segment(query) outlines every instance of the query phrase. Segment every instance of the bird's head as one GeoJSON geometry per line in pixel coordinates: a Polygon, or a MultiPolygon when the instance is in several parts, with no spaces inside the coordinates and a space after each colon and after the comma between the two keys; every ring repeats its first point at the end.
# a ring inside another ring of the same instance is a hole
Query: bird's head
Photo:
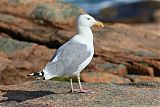
{"type": "Polygon", "coordinates": [[[94,25],[101,26],[99,27],[104,27],[103,23],[95,20],[93,17],[87,14],[82,14],[84,15],[80,15],[78,19],[78,25],[83,26],[90,27],[94,25]]]}

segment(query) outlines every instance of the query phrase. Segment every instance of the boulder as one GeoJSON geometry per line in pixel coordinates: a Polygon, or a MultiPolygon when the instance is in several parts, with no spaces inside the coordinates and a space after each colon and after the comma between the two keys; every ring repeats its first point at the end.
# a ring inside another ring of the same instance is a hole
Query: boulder
{"type": "Polygon", "coordinates": [[[0,39],[0,61],[1,59],[0,64],[0,84],[8,85],[13,84],[21,83],[22,82],[27,81],[31,78],[29,78],[28,79],[26,75],[32,72],[34,72],[42,70],[44,66],[45,66],[52,56],[52,55],[55,50],[53,49],[49,49],[44,46],[42,46],[32,43],[25,42],[21,42],[16,40],[10,39],[0,39]]]}
{"type": "MultiPolygon", "coordinates": [[[[123,65],[125,69],[125,66],[128,74],[135,74],[142,75],[159,76],[159,71],[160,71],[159,67],[160,51],[159,52],[160,48],[159,49],[160,41],[159,43],[160,37],[159,32],[157,28],[158,24],[150,25],[147,26],[143,25],[135,25],[137,26],[122,24],[114,24],[109,26],[107,26],[103,29],[99,30],[94,33],[95,37],[94,41],[95,45],[95,56],[93,61],[93,65],[97,65],[95,69],[104,69],[100,71],[108,71],[104,65],[106,65],[106,63],[112,63],[118,65],[118,66],[123,65]]],[[[114,73],[114,70],[111,72],[114,73]]]]}
{"type": "MultiPolygon", "coordinates": [[[[109,75],[115,74],[112,76],[116,78],[118,78],[115,76],[121,76],[122,78],[126,76],[128,74],[141,75],[160,76],[159,69],[160,71],[159,52],[160,54],[159,41],[160,37],[158,31],[159,30],[153,30],[151,29],[157,28],[157,24],[151,25],[145,26],[147,25],[133,25],[119,24],[115,24],[113,25],[106,25],[105,29],[101,29],[93,28],[94,32],[94,34],[95,54],[93,59],[89,66],[83,71],[86,72],[103,72],[110,73],[109,75]]],[[[10,39],[1,39],[0,46],[0,50],[4,50],[3,51],[2,53],[6,53],[7,55],[6,60],[7,58],[7,61],[9,56],[9,61],[14,61],[13,66],[23,66],[21,67],[16,67],[16,69],[20,72],[24,71],[25,72],[23,76],[29,73],[41,70],[45,66],[52,56],[54,49],[48,49],[47,47],[39,45],[32,43],[25,42],[21,42],[10,39]],[[35,49],[36,53],[31,52],[35,49]],[[25,63],[24,66],[21,62],[25,63]],[[26,64],[29,67],[25,67],[26,64]],[[28,62],[24,61],[27,59],[28,62]],[[5,41],[9,41],[10,42],[5,42],[5,41]],[[26,50],[27,51],[22,51],[22,50],[26,50]],[[34,61],[34,65],[32,64],[34,61]],[[13,48],[16,47],[16,49],[13,48]],[[8,54],[11,53],[13,54],[8,54]]],[[[10,72],[14,70],[10,68],[10,72]]],[[[4,84],[8,84],[10,82],[8,82],[4,84]]],[[[8,61],[7,64],[8,66],[8,61]]]]}
{"type": "Polygon", "coordinates": [[[82,81],[87,82],[102,83],[127,83],[131,82],[128,78],[124,78],[120,76],[109,73],[103,72],[92,72],[90,73],[81,73],[81,77],[82,81]]]}
{"type": "Polygon", "coordinates": [[[47,45],[49,47],[57,47],[59,46],[67,40],[72,37],[72,33],[65,31],[68,29],[73,29],[73,26],[75,22],[75,18],[85,11],[83,11],[83,10],[70,4],[64,3],[63,1],[55,0],[6,0],[1,0],[0,3],[1,6],[0,11],[0,32],[6,33],[7,34],[11,37],[15,39],[26,41],[35,42],[39,44],[47,45]]]}

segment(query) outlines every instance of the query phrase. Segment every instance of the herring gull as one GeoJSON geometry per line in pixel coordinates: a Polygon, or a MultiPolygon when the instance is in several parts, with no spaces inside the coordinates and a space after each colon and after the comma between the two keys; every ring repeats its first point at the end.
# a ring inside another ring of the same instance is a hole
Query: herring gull
{"type": "Polygon", "coordinates": [[[76,75],[77,77],[80,89],[74,89],[73,86],[72,82],[72,78],[70,78],[71,90],[71,92],[87,92],[87,90],[83,90],[81,85],[80,78],[80,73],[91,61],[93,57],[94,51],[93,38],[93,34],[90,28],[91,26],[96,25],[101,27],[105,27],[104,26],[101,22],[97,21],[91,16],[87,14],[83,14],[78,17],[77,25],[78,29],[78,33],[71,39],[67,42],[57,49],[51,60],[45,67],[42,71],[29,74],[28,76],[35,76],[42,77],[46,80],[50,79],[57,76],[67,76],[72,77],[70,76],[76,75]]]}

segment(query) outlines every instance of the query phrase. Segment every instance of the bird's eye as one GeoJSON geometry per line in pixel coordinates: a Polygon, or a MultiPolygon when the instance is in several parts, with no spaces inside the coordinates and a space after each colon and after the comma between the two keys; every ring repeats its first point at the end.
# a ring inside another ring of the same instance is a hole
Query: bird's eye
{"type": "Polygon", "coordinates": [[[90,20],[90,18],[87,18],[87,20],[90,20]]]}

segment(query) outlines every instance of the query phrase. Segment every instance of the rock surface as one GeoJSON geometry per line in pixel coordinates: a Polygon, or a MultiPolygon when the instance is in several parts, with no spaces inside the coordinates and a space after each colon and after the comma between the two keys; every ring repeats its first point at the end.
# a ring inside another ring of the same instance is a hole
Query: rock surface
{"type": "MultiPolygon", "coordinates": [[[[122,107],[134,106],[138,107],[145,106],[159,106],[160,104],[159,99],[160,101],[160,83],[152,82],[145,82],[121,84],[116,84],[84,83],[82,84],[85,89],[93,89],[91,90],[95,92],[93,93],[67,93],[70,89],[70,87],[69,83],[65,82],[43,81],[36,81],[32,82],[29,82],[21,84],[8,86],[0,86],[0,106],[6,107],[10,106],[15,107],[29,106],[40,107],[38,106],[45,107],[57,106],[66,107],[85,106],[112,107],[117,107],[124,106],[122,107]]],[[[78,88],[78,83],[74,84],[75,88],[78,88]]]]}

